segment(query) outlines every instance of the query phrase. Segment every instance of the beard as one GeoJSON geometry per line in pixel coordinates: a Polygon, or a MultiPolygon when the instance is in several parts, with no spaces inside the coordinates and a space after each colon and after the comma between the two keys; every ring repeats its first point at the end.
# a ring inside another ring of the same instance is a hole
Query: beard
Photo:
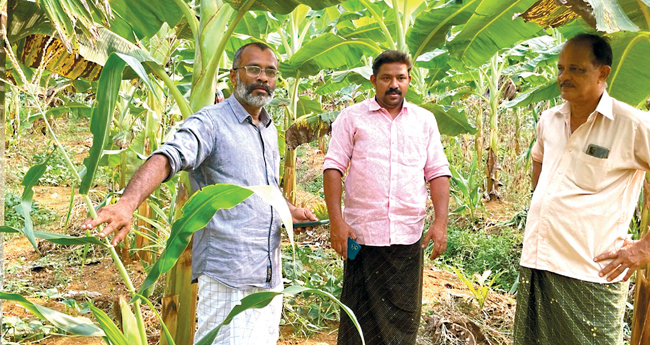
{"type": "Polygon", "coordinates": [[[247,104],[253,107],[257,108],[261,108],[265,106],[270,103],[273,98],[274,93],[274,89],[271,89],[267,84],[261,83],[253,83],[246,86],[241,80],[238,73],[236,78],[237,82],[237,85],[234,91],[236,96],[241,100],[247,104]],[[253,89],[262,87],[267,93],[266,95],[253,95],[253,89]]]}

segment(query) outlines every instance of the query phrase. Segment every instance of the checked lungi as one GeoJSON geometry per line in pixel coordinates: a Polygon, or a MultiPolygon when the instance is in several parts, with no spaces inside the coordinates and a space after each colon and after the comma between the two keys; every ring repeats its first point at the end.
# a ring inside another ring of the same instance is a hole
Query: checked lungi
{"type": "Polygon", "coordinates": [[[520,283],[518,288],[514,330],[514,345],[621,345],[623,338],[623,319],[629,282],[623,282],[606,284],[587,282],[559,275],[551,272],[521,267],[520,283]]]}
{"type": "MultiPolygon", "coordinates": [[[[362,245],[356,259],[345,261],[343,286],[341,296],[341,302],[352,309],[362,328],[366,345],[404,345],[415,344],[420,318],[421,309],[423,256],[420,241],[410,245],[395,245],[384,247],[362,245]]],[[[357,329],[342,309],[338,337],[338,345],[353,345],[362,344],[357,329]]]]}

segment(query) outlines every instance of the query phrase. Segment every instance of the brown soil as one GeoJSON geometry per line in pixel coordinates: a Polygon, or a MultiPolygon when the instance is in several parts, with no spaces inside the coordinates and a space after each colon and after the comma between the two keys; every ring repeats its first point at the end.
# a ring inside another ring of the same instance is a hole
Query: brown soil
{"type": "MultiPolygon", "coordinates": [[[[7,279],[27,279],[32,287],[42,290],[56,286],[60,294],[72,290],[98,294],[93,303],[110,315],[114,315],[113,306],[119,296],[127,296],[127,291],[109,255],[99,252],[99,256],[81,269],[78,265],[69,265],[66,261],[69,251],[68,247],[52,246],[41,250],[43,254],[64,263],[62,267],[49,266],[34,268],[32,263],[40,257],[26,238],[15,237],[5,243],[4,258],[7,266],[16,266],[16,261],[23,257],[26,265],[17,268],[15,273],[7,274],[7,279]]],[[[480,315],[485,314],[498,322],[510,318],[515,305],[511,297],[491,293],[484,309],[480,311],[467,288],[453,273],[428,267],[424,270],[423,295],[423,330],[419,338],[436,339],[453,336],[440,330],[451,329],[448,325],[463,325],[467,329],[471,324],[477,325],[473,332],[477,339],[484,338],[491,321],[480,315]]],[[[69,208],[70,187],[36,186],[34,199],[41,205],[56,211],[64,219],[69,208]]],[[[336,324],[332,328],[307,339],[293,335],[291,326],[282,326],[279,345],[319,345],[336,343],[336,324]]],[[[73,208],[71,226],[67,229],[62,229],[63,219],[59,225],[53,224],[46,230],[62,233],[77,233],[80,222],[86,217],[86,206],[77,194],[73,208]]],[[[306,164],[310,167],[303,179],[314,179],[321,171],[324,155],[314,148],[307,148],[308,152],[298,164],[306,164]]],[[[321,226],[297,237],[298,242],[329,248],[328,228],[321,226]]],[[[79,345],[90,345],[103,344],[100,338],[67,336],[69,337],[48,337],[37,344],[58,345],[62,344],[79,345]]],[[[486,212],[495,215],[490,220],[495,223],[510,218],[509,205],[505,203],[486,204],[486,212]]],[[[80,163],[91,143],[86,138],[65,144],[74,155],[74,160],[80,163]]],[[[5,316],[17,316],[28,319],[33,318],[30,313],[16,303],[4,302],[1,307],[5,316]]],[[[145,322],[152,339],[157,340],[159,325],[153,313],[148,308],[143,307],[145,322]]],[[[323,199],[298,189],[296,205],[304,207],[312,207],[323,199]]],[[[14,152],[7,160],[7,168],[25,171],[29,158],[14,152]]],[[[131,263],[127,267],[134,285],[140,286],[145,277],[144,270],[139,263],[131,263]]],[[[64,312],[66,308],[62,303],[50,299],[28,298],[33,302],[64,312]]],[[[31,148],[23,152],[36,152],[35,142],[26,143],[31,148]]],[[[7,181],[8,185],[17,186],[20,181],[7,181]]],[[[78,302],[84,302],[84,297],[78,297],[78,302]]],[[[38,142],[44,146],[45,139],[38,142]]]]}

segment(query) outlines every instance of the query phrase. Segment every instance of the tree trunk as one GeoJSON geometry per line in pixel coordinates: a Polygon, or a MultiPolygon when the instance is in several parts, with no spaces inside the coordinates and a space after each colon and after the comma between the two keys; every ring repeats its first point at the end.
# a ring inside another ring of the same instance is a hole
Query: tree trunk
{"type": "Polygon", "coordinates": [[[296,150],[292,150],[287,147],[285,152],[284,163],[283,183],[282,187],[285,198],[290,202],[295,205],[296,201],[296,192],[295,194],[296,186],[296,150]]]}
{"type": "MultiPolygon", "coordinates": [[[[162,317],[170,332],[176,344],[192,344],[196,326],[196,304],[198,296],[198,284],[191,284],[192,262],[191,250],[192,248],[192,241],[190,243],[167,276],[165,284],[165,292],[162,302],[162,317]]],[[[183,181],[187,182],[187,173],[183,172],[178,187],[177,210],[180,210],[189,197],[190,192],[183,181]]],[[[168,345],[167,340],[164,335],[160,337],[161,345],[168,345]]]]}

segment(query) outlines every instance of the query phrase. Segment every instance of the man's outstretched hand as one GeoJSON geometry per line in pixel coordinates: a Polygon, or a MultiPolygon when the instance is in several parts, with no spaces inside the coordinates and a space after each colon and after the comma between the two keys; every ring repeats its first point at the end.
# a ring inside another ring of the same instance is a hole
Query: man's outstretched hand
{"type": "Polygon", "coordinates": [[[82,223],[81,228],[83,230],[89,230],[94,228],[101,224],[107,224],[104,228],[98,235],[98,237],[103,239],[111,233],[117,230],[117,233],[112,240],[110,244],[115,245],[123,239],[124,239],[130,230],[131,230],[134,208],[125,202],[119,201],[117,203],[105,206],[98,210],[96,219],[88,218],[82,223]]]}

